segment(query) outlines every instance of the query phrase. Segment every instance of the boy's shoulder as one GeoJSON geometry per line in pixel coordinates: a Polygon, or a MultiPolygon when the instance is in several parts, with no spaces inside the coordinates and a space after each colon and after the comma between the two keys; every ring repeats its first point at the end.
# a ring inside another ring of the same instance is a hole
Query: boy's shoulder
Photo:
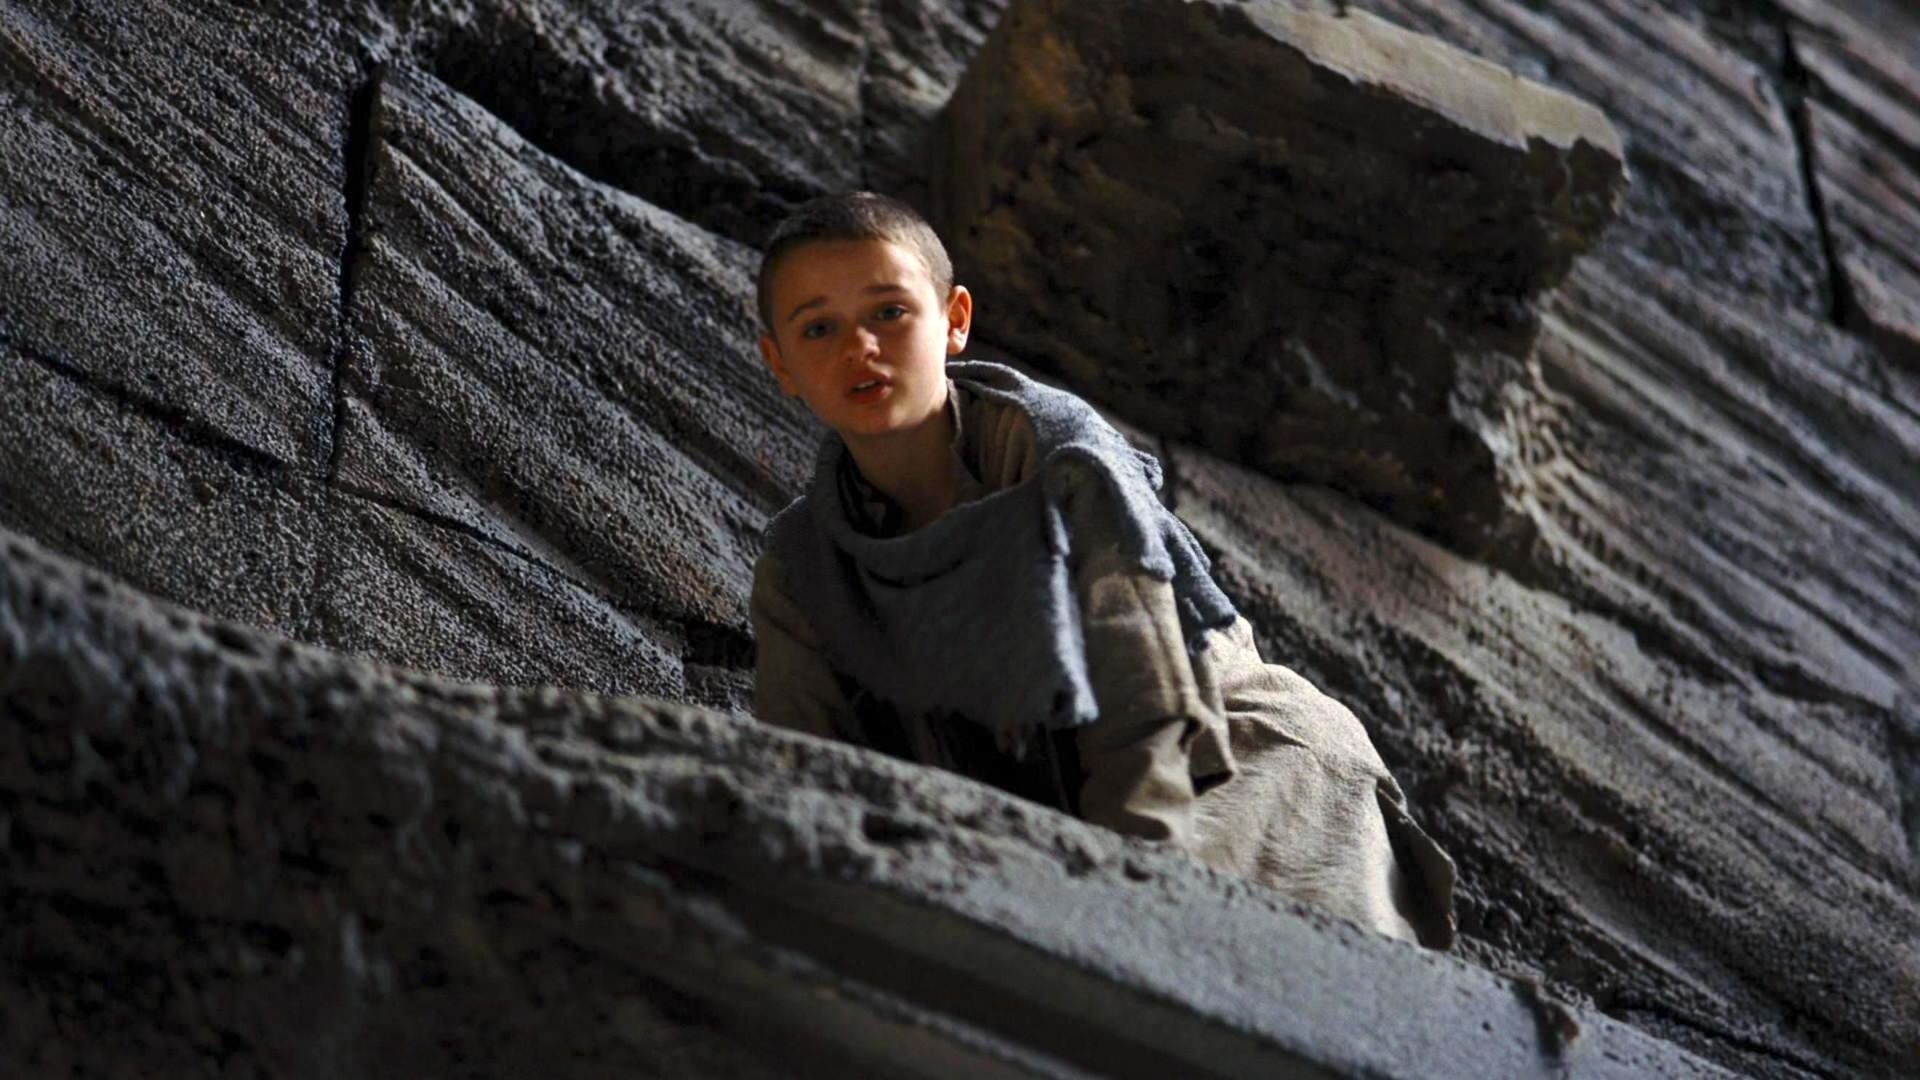
{"type": "Polygon", "coordinates": [[[770,518],[763,535],[763,544],[753,564],[748,609],[758,612],[792,610],[797,592],[793,577],[796,568],[808,564],[814,538],[807,496],[803,494],[770,518]]]}
{"type": "Polygon", "coordinates": [[[1078,471],[1072,464],[1075,460],[1098,459],[1114,465],[1131,464],[1137,454],[1129,442],[1094,406],[1072,391],[1043,383],[1007,365],[983,361],[955,361],[948,366],[951,378],[967,395],[970,425],[980,433],[979,456],[990,465],[998,463],[1007,475],[1023,479],[1045,470],[1050,485],[1070,481],[1078,471]]]}
{"type": "Polygon", "coordinates": [[[999,491],[1024,481],[1037,471],[1040,458],[1040,443],[1031,418],[1017,401],[1001,396],[980,393],[966,380],[956,377],[953,381],[963,435],[959,451],[969,471],[988,492],[999,491]]]}
{"type": "Polygon", "coordinates": [[[1024,417],[1043,454],[1074,447],[1110,449],[1131,444],[1090,402],[1071,390],[1041,382],[1008,365],[984,361],[956,361],[949,364],[950,377],[989,409],[1016,410],[1024,417]]]}
{"type": "Polygon", "coordinates": [[[804,546],[812,535],[819,531],[811,510],[810,493],[803,493],[769,518],[764,534],[765,540],[755,565],[790,563],[797,550],[804,546]]]}

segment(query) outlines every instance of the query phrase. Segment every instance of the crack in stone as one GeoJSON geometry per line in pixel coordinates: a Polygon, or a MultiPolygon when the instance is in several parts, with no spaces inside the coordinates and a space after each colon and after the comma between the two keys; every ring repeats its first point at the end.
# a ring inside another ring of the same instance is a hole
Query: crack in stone
{"type": "Polygon", "coordinates": [[[1787,101],[1789,119],[1809,209],[1818,230],[1827,273],[1829,303],[1828,318],[1836,326],[1846,329],[1858,324],[1858,307],[1843,265],[1838,257],[1832,227],[1820,181],[1813,135],[1810,99],[1812,92],[1813,77],[1799,57],[1789,18],[1781,12],[1778,25],[1781,42],[1783,93],[1787,101]]]}
{"type": "MultiPolygon", "coordinates": [[[[1826,1062],[1810,1058],[1793,1047],[1767,1042],[1757,1036],[1738,1033],[1699,1016],[1690,1015],[1668,1003],[1648,998],[1614,1003],[1601,1011],[1614,1019],[1646,1029],[1633,1020],[1631,1014],[1654,1017],[1691,1031],[1697,1035],[1753,1056],[1817,1074],[1823,1074],[1826,1062]]],[[[1723,1056],[1719,1062],[1729,1064],[1723,1056]]]]}
{"type": "Polygon", "coordinates": [[[328,490],[336,494],[354,497],[437,528],[450,531],[511,557],[539,572],[553,577],[635,623],[664,648],[672,644],[683,644],[684,633],[679,620],[672,616],[632,608],[529,551],[489,534],[479,527],[372,490],[334,480],[329,483],[328,490]]]}
{"type": "Polygon", "coordinates": [[[859,165],[859,183],[862,190],[871,190],[872,180],[870,103],[869,98],[871,65],[875,52],[874,39],[880,25],[878,7],[879,0],[864,0],[857,12],[857,28],[860,34],[861,48],[856,67],[855,104],[856,108],[855,141],[859,165]]]}
{"type": "Polygon", "coordinates": [[[469,523],[410,504],[400,499],[348,483],[340,482],[337,478],[328,483],[331,490],[363,500],[445,530],[452,531],[549,573],[597,597],[600,593],[531,553],[504,541],[469,523]]]}
{"type": "Polygon", "coordinates": [[[207,421],[177,407],[106,380],[74,364],[12,336],[4,323],[0,321],[0,347],[8,347],[30,361],[83,388],[167,429],[169,433],[196,447],[215,453],[232,465],[243,470],[265,475],[277,486],[284,486],[287,464],[273,455],[229,436],[207,421]]]}
{"type": "Polygon", "coordinates": [[[331,481],[338,476],[342,451],[342,433],[345,411],[345,373],[352,341],[351,317],[365,240],[365,205],[373,166],[374,122],[385,66],[375,62],[368,67],[366,77],[350,98],[343,152],[344,175],[343,198],[347,220],[338,273],[338,333],[332,360],[332,422],[325,477],[331,481]]]}

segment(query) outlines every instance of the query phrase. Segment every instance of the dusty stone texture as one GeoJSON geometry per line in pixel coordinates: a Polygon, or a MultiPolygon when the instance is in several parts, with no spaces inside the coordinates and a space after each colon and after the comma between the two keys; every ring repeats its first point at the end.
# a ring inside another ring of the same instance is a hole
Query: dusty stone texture
{"type": "Polygon", "coordinates": [[[1345,6],[1374,13],[1576,96],[1602,110],[1623,136],[1632,178],[1619,224],[1608,232],[1606,246],[1629,249],[1690,277],[1733,287],[1759,307],[1825,311],[1827,276],[1821,263],[1822,237],[1811,213],[1789,103],[1793,90],[1779,72],[1777,15],[1761,0],[1690,0],[1662,5],[1635,0],[1505,0],[1467,4],[1444,0],[1353,0],[1345,6]]]}
{"type": "Polygon", "coordinates": [[[8,879],[0,932],[0,1064],[11,1075],[162,1073],[234,1076],[413,1076],[465,1065],[487,1075],[1261,1075],[1718,1076],[1722,1071],[1630,1027],[1209,873],[1191,862],[948,776],[929,775],[884,757],[669,703],[442,681],[355,660],[157,604],[0,531],[0,865],[8,879]],[[1359,1021],[1365,1038],[1327,1038],[1359,1021]]]}
{"type": "MultiPolygon", "coordinates": [[[[579,890],[563,841],[602,842],[530,830],[505,781],[458,804],[474,877],[450,851],[462,841],[396,829],[392,801],[423,773],[372,769],[406,726],[266,729],[261,760],[223,758],[198,706],[179,713],[227,795],[165,796],[168,713],[113,755],[7,720],[0,813],[9,887],[31,833],[37,893],[8,892],[6,952],[8,1048],[91,1054],[98,1073],[132,1072],[130,1045],[170,1074],[250,1053],[330,1076],[391,1059],[427,1073],[498,1059],[513,1073],[592,1069],[579,1046],[633,1069],[754,1075],[762,1015],[977,1071],[1060,1072],[1043,1048],[1086,1028],[954,1005],[1065,987],[1130,1032],[1123,1056],[1181,1036],[1210,1053],[1271,1054],[1246,985],[1287,972],[1333,1012],[1297,1014],[1315,1054],[1361,1055],[1395,1015],[1439,1041],[1493,1025],[1473,1073],[1524,1073],[1575,1016],[1575,1061],[1605,1064],[1615,1026],[1579,1002],[1752,1075],[1905,1074],[1915,1057],[1914,868],[1920,853],[1920,715],[1915,572],[1920,371],[1900,359],[1887,308],[1834,302],[1902,251],[1850,225],[1848,198],[1901,220],[1862,165],[1823,157],[1821,124],[1836,117],[1879,168],[1912,170],[1904,119],[1912,13],[1887,1],[1381,0],[1312,7],[1368,9],[1600,105],[1623,134],[1633,178],[1621,220],[1545,307],[1535,351],[1498,374],[1504,513],[1524,526],[1477,561],[1426,543],[1346,500],[1242,472],[1192,448],[1171,449],[1175,498],[1214,548],[1272,657],[1298,667],[1360,711],[1424,820],[1463,861],[1463,957],[1538,982],[1453,1009],[1455,988],[1384,1000],[1332,929],[1230,891],[1255,920],[1205,1002],[1170,1020],[1124,980],[1192,961],[1181,893],[1144,901],[1096,832],[990,803],[910,769],[821,766],[864,799],[920,799],[930,839],[880,820],[870,841],[839,794],[748,792],[727,844],[788,844],[780,823],[849,814],[835,835],[931,895],[988,896],[930,936],[969,948],[966,989],[929,1001],[898,962],[928,933],[920,900],[887,908],[886,932],[829,955],[797,948],[762,908],[714,908],[708,864],[579,890]],[[1015,902],[1031,888],[1075,911],[1137,903],[1059,964],[970,932],[1037,918],[1015,902]],[[948,890],[945,868],[996,820],[1050,853],[984,891],[948,890]],[[380,934],[439,911],[431,957],[384,947],[380,934]],[[586,930],[560,940],[551,896],[598,896],[586,930]],[[630,912],[662,931],[612,958],[599,946],[630,912]],[[1083,960],[1137,939],[1139,950],[1086,976],[1083,960]],[[230,920],[217,900],[296,912],[230,920]],[[1056,894],[1057,864],[1095,867],[1056,894]],[[426,1048],[419,1030],[478,1040],[426,1048]]],[[[883,3],[674,6],[479,4],[72,5],[0,3],[0,520],[161,597],[318,643],[473,677],[740,703],[747,658],[720,611],[733,571],[649,595],[607,567],[668,576],[694,556],[669,529],[613,552],[548,484],[608,505],[650,490],[684,521],[683,493],[639,484],[628,450],[695,461],[719,512],[691,534],[738,566],[736,519],[769,499],[744,463],[783,422],[729,321],[747,300],[736,239],[800,188],[894,166],[997,8],[883,3]],[[692,352],[727,376],[727,446],[681,441],[657,366],[692,352]],[[617,180],[667,204],[680,220],[579,175],[599,135],[666,147],[617,180]],[[853,77],[854,25],[898,35],[853,77]],[[526,423],[550,394],[577,410],[526,423]]],[[[273,689],[274,714],[311,722],[359,691],[354,666],[306,652],[168,651],[138,633],[96,650],[62,622],[40,660],[102,708],[57,722],[101,724],[165,655],[243,667],[211,701],[273,689]]],[[[464,715],[523,717],[540,695],[433,685],[430,730],[464,715]]],[[[623,774],[605,798],[672,832],[693,800],[623,774]]],[[[690,726],[656,776],[685,776],[739,728],[690,726]]],[[[613,721],[559,741],[601,770],[613,721]]],[[[470,746],[521,739],[458,720],[470,746]]]]}
{"type": "MultiPolygon", "coordinates": [[[[744,597],[763,522],[800,488],[816,429],[801,407],[779,395],[751,350],[750,252],[628,196],[581,184],[578,175],[533,149],[477,106],[417,71],[393,69],[370,96],[365,199],[351,313],[355,333],[342,383],[343,419],[333,477],[336,487],[387,505],[423,512],[606,598],[604,619],[681,627],[688,663],[740,667],[751,660],[744,597]]],[[[364,626],[386,615],[342,612],[364,626]]],[[[682,695],[684,686],[655,684],[647,690],[682,695]]]]}
{"type": "Polygon", "coordinates": [[[1920,986],[1920,920],[1896,766],[1889,761],[1883,714],[1850,700],[1815,702],[1744,672],[1706,668],[1740,659],[1720,641],[1694,664],[1617,620],[1449,552],[1320,489],[1291,489],[1192,451],[1176,449],[1178,509],[1216,558],[1216,570],[1262,632],[1264,654],[1296,666],[1358,712],[1423,811],[1423,821],[1460,863],[1461,952],[1498,970],[1535,974],[1608,1011],[1758,1074],[1892,1070],[1915,1046],[1920,986]]]}
{"type": "Polygon", "coordinates": [[[0,13],[0,283],[0,322],[19,347],[59,358],[102,393],[147,406],[289,468],[309,467],[328,453],[331,358],[338,322],[336,280],[345,234],[339,141],[353,68],[322,29],[299,21],[264,20],[157,0],[88,7],[7,1],[0,13]]]}
{"type": "Polygon", "coordinates": [[[139,588],[158,593],[185,592],[205,608],[284,633],[295,633],[309,618],[312,551],[323,528],[312,500],[294,489],[290,469],[153,403],[111,392],[65,359],[25,345],[0,326],[0,442],[0,501],[7,523],[91,564],[110,568],[139,588]],[[178,543],[181,536],[199,536],[199,546],[178,543]]]}
{"type": "Polygon", "coordinates": [[[1835,319],[1873,337],[1889,354],[1920,367],[1920,222],[1920,189],[1913,176],[1920,159],[1920,20],[1897,3],[1875,0],[1845,5],[1782,0],[1792,19],[1782,19],[1784,67],[1803,86],[1801,133],[1816,211],[1826,232],[1832,309],[1835,319]]]}
{"type": "Polygon", "coordinates": [[[1115,6],[1038,1],[1013,5],[943,113],[932,205],[966,280],[977,281],[989,332],[1154,431],[1186,439],[1285,479],[1327,483],[1472,551],[1487,548],[1513,531],[1501,493],[1516,485],[1507,397],[1535,328],[1531,306],[1610,220],[1624,179],[1617,136],[1591,106],[1364,14],[1337,18],[1275,4],[1131,2],[1115,6]]]}
{"type": "Polygon", "coordinates": [[[15,525],[148,591],[192,597],[196,604],[248,623],[367,655],[408,657],[427,666],[478,671],[504,683],[560,682],[632,688],[730,704],[744,695],[720,684],[727,668],[685,663],[685,633],[662,620],[623,616],[594,591],[520,551],[338,489],[327,490],[278,464],[194,427],[105,395],[62,363],[0,340],[0,394],[9,424],[5,467],[0,469],[0,502],[15,525]]]}
{"type": "Polygon", "coordinates": [[[870,186],[909,195],[918,188],[921,134],[1004,6],[1004,0],[709,0],[631,3],[624,0],[466,0],[414,3],[379,3],[367,20],[367,37],[388,54],[407,53],[545,149],[596,180],[610,183],[726,236],[757,244],[790,206],[821,191],[870,186]]]}

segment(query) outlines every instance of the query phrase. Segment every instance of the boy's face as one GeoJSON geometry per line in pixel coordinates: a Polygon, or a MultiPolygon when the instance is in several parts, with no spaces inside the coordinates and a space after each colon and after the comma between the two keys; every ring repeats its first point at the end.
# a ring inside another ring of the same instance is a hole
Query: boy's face
{"type": "Polygon", "coordinates": [[[883,240],[813,242],[787,253],[769,283],[774,331],[759,340],[761,354],[787,394],[799,396],[819,419],[848,439],[881,435],[918,427],[945,406],[947,356],[962,352],[970,325],[972,301],[965,287],[953,286],[946,297],[937,296],[927,265],[909,248],[883,240]]]}

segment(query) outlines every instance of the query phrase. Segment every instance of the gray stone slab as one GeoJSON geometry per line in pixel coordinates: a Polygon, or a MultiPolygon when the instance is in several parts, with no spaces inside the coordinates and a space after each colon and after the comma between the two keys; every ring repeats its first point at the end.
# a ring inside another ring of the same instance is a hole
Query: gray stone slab
{"type": "Polygon", "coordinates": [[[1540,546],[1529,560],[1508,563],[1510,570],[1630,624],[1645,642],[1723,678],[1756,677],[1777,691],[1816,704],[1889,709],[1913,678],[1912,659],[1920,648],[1916,577],[1920,570],[1920,497],[1910,480],[1920,468],[1920,407],[1890,391],[1889,369],[1872,348],[1814,317],[1780,311],[1624,256],[1578,269],[1548,319],[1538,356],[1549,437],[1537,443],[1529,488],[1518,494],[1539,526],[1540,546]]]}
{"type": "Polygon", "coordinates": [[[337,278],[345,234],[343,147],[355,66],[326,32],[276,17],[149,0],[109,5],[0,4],[0,242],[0,326],[34,347],[66,356],[96,381],[159,402],[278,462],[312,471],[330,439],[332,353],[339,334],[337,278]]]}
{"type": "Polygon", "coordinates": [[[363,252],[358,261],[352,317],[356,336],[336,478],[343,489],[450,518],[608,597],[622,611],[688,625],[724,628],[744,643],[751,567],[765,519],[799,492],[818,431],[799,403],[783,397],[753,349],[751,252],[636,200],[585,181],[430,76],[395,68],[382,83],[373,105],[363,252]]]}
{"type": "Polygon", "coordinates": [[[499,115],[534,142],[587,174],[733,238],[757,244],[791,205],[820,192],[865,187],[909,195],[920,183],[921,133],[1004,7],[1004,1],[864,0],[698,0],[688,3],[551,0],[520,4],[491,1],[419,10],[393,5],[391,32],[440,76],[499,115]]]}
{"type": "Polygon", "coordinates": [[[343,492],[328,502],[327,535],[316,556],[310,640],[342,651],[424,671],[504,685],[555,684],[613,693],[646,693],[679,700],[712,700],[710,691],[689,688],[685,664],[689,648],[679,628],[625,611],[591,583],[573,579],[547,562],[458,525],[343,492]]]}
{"type": "Polygon", "coordinates": [[[1484,550],[1512,532],[1502,448],[1516,439],[1501,399],[1532,339],[1532,305],[1611,220],[1624,178],[1619,137],[1595,108],[1442,43],[1360,13],[1335,18],[1276,3],[1246,5],[1133,0],[1112,8],[1035,0],[1013,4],[943,113],[933,204],[964,278],[979,291],[981,330],[1152,431],[1189,440],[1280,477],[1334,485],[1467,550],[1484,550]]]}
{"type": "MultiPolygon", "coordinates": [[[[1562,587],[1546,591],[1450,553],[1325,490],[1290,488],[1182,448],[1175,451],[1176,507],[1214,557],[1216,573],[1257,628],[1266,658],[1292,666],[1354,709],[1407,789],[1424,824],[1459,862],[1460,951],[1499,971],[1531,973],[1604,1009],[1759,1072],[1887,1070],[1913,1041],[1920,976],[1920,909],[1903,823],[1903,781],[1886,753],[1889,715],[1882,706],[1759,677],[1741,647],[1753,632],[1734,622],[1697,635],[1691,655],[1661,636],[1689,623],[1683,600],[1641,625],[1562,587]],[[1801,1024],[1809,1014],[1825,1017],[1818,1032],[1801,1024]]],[[[1694,604],[1715,604],[1742,587],[1778,620],[1787,601],[1733,575],[1712,550],[1717,539],[1660,531],[1679,517],[1657,489],[1606,489],[1607,475],[1561,475],[1568,501],[1578,497],[1578,540],[1624,574],[1647,558],[1694,604]]],[[[1667,430],[1712,431],[1708,424],[1666,424],[1667,430]]]]}
{"type": "Polygon", "coordinates": [[[673,1064],[698,1070],[966,1075],[1293,1075],[1714,1076],[1719,1070],[1612,1020],[1554,1002],[1472,966],[1366,932],[1170,855],[960,780],[791,733],[654,701],[445,683],[320,652],[147,602],[10,536],[0,537],[0,778],[10,854],[0,1064],[20,1068],[122,1068],[131,1062],[281,1073],[400,1075],[464,1060],[592,1075],[673,1064]],[[94,1017],[83,1040],[60,1033],[80,1015],[94,1017]],[[111,790],[106,805],[73,795],[111,790]]]}
{"type": "Polygon", "coordinates": [[[313,555],[326,527],[313,498],[316,485],[300,483],[291,469],[166,406],[103,389],[78,356],[42,352],[0,332],[0,523],[155,595],[182,601],[210,614],[296,636],[303,632],[310,614],[313,555]]]}
{"type": "Polygon", "coordinates": [[[1734,283],[1759,301],[1811,313],[1825,311],[1825,276],[1819,228],[1808,202],[1784,79],[1777,67],[1778,32],[1767,15],[1751,10],[1728,15],[1737,32],[1717,34],[1699,9],[1724,9],[1725,5],[1645,4],[1632,0],[1566,0],[1548,5],[1512,0],[1465,4],[1441,0],[1356,0],[1344,6],[1376,14],[1422,34],[1431,35],[1596,105],[1619,127],[1634,179],[1610,242],[1629,247],[1680,273],[1706,281],[1734,283]],[[1751,46],[1755,40],[1768,43],[1764,53],[1751,46]]]}
{"type": "Polygon", "coordinates": [[[140,588],[219,616],[390,663],[505,684],[558,683],[616,693],[645,692],[736,707],[743,702],[728,676],[743,661],[701,652],[680,628],[623,612],[595,588],[508,544],[462,525],[326,487],[163,407],[103,391],[76,367],[0,339],[0,391],[10,435],[0,478],[0,522],[140,588]]]}

